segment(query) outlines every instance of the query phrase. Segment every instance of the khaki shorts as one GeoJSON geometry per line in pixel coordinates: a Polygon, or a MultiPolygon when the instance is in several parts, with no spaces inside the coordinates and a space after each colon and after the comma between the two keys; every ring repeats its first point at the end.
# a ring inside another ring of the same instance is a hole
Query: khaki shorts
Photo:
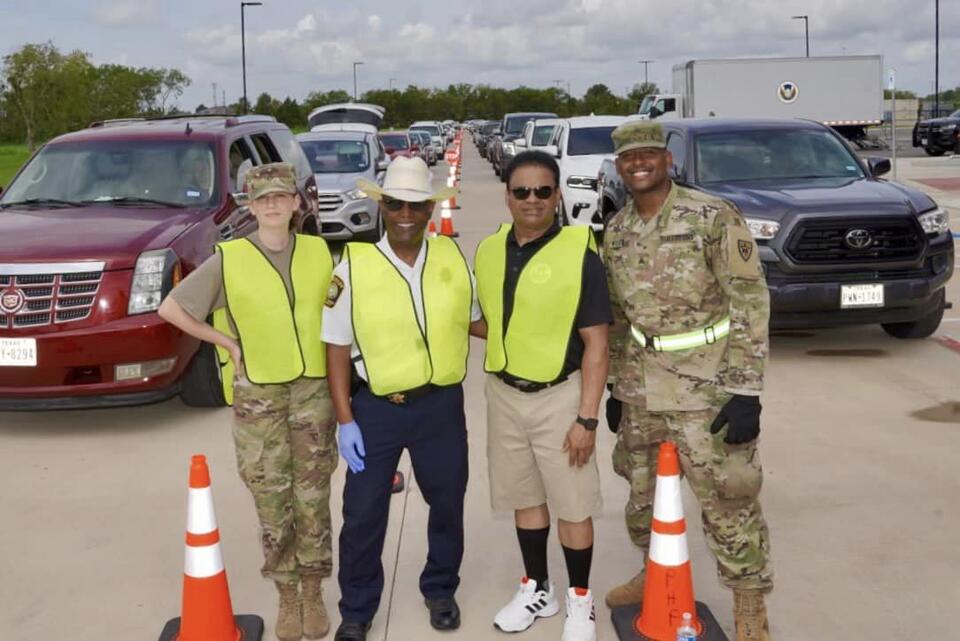
{"type": "Polygon", "coordinates": [[[576,371],[568,380],[556,386],[534,393],[526,393],[509,386],[493,375],[488,375],[485,388],[487,401],[487,450],[491,503],[494,510],[515,510],[534,507],[547,503],[553,516],[569,522],[579,522],[598,513],[602,506],[598,471],[595,452],[587,464],[580,468],[570,466],[568,454],[562,450],[566,435],[577,416],[580,404],[581,376],[576,371]]]}

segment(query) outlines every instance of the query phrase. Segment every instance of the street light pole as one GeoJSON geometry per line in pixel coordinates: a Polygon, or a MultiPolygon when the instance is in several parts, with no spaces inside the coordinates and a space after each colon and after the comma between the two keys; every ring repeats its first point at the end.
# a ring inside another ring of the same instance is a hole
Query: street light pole
{"type": "Polygon", "coordinates": [[[654,60],[639,60],[638,62],[644,65],[644,85],[648,84],[648,64],[654,62],[654,60]]]}
{"type": "Polygon", "coordinates": [[[242,53],[242,70],[243,98],[242,113],[246,114],[248,111],[248,104],[246,76],[245,49],[245,8],[248,6],[261,6],[263,2],[246,2],[244,1],[240,3],[241,9],[241,31],[242,53]]]}
{"type": "Polygon", "coordinates": [[[358,100],[357,79],[357,66],[365,64],[361,61],[356,61],[358,62],[353,62],[353,69],[354,91],[354,100],[356,101],[358,100]]]}
{"type": "Polygon", "coordinates": [[[806,57],[810,57],[809,42],[809,15],[800,15],[798,16],[793,16],[792,19],[800,19],[804,20],[805,26],[806,57]]]}
{"type": "Polygon", "coordinates": [[[940,117],[939,108],[939,34],[939,0],[935,0],[935,93],[935,112],[933,117],[936,118],[940,117]]]}

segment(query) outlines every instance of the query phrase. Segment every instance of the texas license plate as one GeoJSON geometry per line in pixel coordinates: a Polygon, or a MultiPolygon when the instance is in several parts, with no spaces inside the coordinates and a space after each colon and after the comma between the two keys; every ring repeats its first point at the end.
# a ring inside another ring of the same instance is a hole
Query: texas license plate
{"type": "Polygon", "coordinates": [[[33,367],[37,365],[37,350],[36,339],[32,338],[13,339],[9,338],[0,338],[0,366],[12,366],[33,367]]]}
{"type": "Polygon", "coordinates": [[[841,308],[861,308],[884,307],[884,286],[881,284],[871,284],[869,285],[841,285],[841,308]]]}

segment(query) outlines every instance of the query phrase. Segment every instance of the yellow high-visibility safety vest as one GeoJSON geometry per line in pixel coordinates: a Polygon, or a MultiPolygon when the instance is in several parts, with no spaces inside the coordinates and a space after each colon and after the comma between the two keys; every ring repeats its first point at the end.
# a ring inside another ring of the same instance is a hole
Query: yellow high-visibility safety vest
{"type": "MultiPolygon", "coordinates": [[[[290,268],[293,302],[289,297],[281,275],[259,248],[247,239],[232,240],[217,244],[217,250],[222,254],[224,288],[227,307],[238,331],[247,379],[256,384],[278,384],[291,382],[301,377],[322,378],[326,376],[326,353],[321,338],[322,311],[333,269],[333,261],[325,241],[321,238],[297,234],[294,238],[290,268]]],[[[221,368],[224,388],[232,384],[232,378],[221,368]]],[[[229,359],[219,354],[221,364],[229,359]]],[[[226,325],[224,316],[221,324],[226,325]]]]}
{"type": "Polygon", "coordinates": [[[454,241],[444,236],[427,239],[422,281],[424,328],[419,323],[410,286],[397,269],[375,244],[348,243],[344,257],[349,263],[352,316],[355,339],[365,366],[368,384],[374,395],[383,396],[429,384],[450,385],[462,382],[466,374],[473,293],[468,264],[454,241]]]}
{"type": "MultiPolygon", "coordinates": [[[[217,344],[215,347],[220,374],[222,389],[225,403],[229,406],[233,406],[233,386],[235,371],[235,367],[228,350],[217,344]]],[[[212,324],[215,329],[235,339],[237,338],[231,328],[228,320],[226,306],[214,311],[212,324]]]]}
{"type": "Polygon", "coordinates": [[[583,265],[588,251],[596,251],[596,244],[590,226],[567,226],[538,250],[521,271],[517,284],[511,317],[505,332],[503,298],[507,256],[507,244],[513,225],[501,225],[498,232],[482,241],[476,253],[475,266],[479,301],[488,326],[484,371],[495,373],[504,371],[516,377],[535,382],[551,382],[560,376],[573,330],[581,293],[583,265]]]}

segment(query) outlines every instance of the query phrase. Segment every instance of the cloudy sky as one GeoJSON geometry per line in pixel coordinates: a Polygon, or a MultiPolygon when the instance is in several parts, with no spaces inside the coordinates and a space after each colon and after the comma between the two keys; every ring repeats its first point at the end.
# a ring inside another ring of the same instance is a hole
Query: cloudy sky
{"type": "MultiPolygon", "coordinates": [[[[263,6],[247,8],[247,54],[248,92],[252,101],[261,91],[300,99],[312,90],[353,89],[352,61],[364,61],[358,75],[359,90],[411,85],[440,86],[461,82],[549,87],[558,81],[578,96],[590,85],[601,81],[620,94],[644,77],[640,59],[651,59],[649,79],[669,91],[672,64],[695,58],[804,55],[803,21],[791,20],[792,15],[810,15],[811,55],[883,54],[885,67],[897,68],[898,87],[925,93],[932,92],[934,72],[934,0],[544,0],[263,0],[263,6]]],[[[84,49],[97,62],[116,62],[135,66],[176,67],[186,72],[194,82],[179,102],[182,109],[212,103],[214,82],[231,102],[241,95],[239,0],[0,0],[0,53],[8,53],[29,42],[51,41],[62,50],[84,49]]],[[[960,86],[960,0],[941,0],[941,88],[960,86]]]]}

